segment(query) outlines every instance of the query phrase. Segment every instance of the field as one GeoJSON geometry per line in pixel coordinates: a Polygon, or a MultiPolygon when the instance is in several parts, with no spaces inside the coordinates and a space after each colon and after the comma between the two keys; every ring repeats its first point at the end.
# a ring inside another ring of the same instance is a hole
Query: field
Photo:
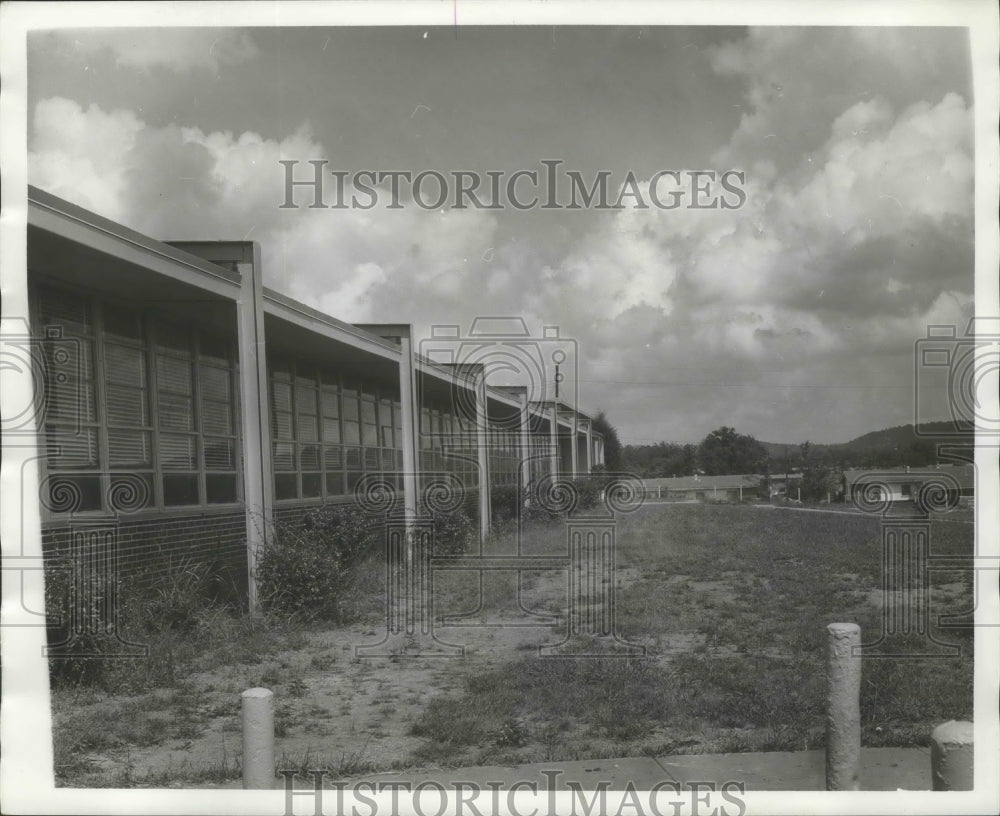
{"type": "MultiPolygon", "coordinates": [[[[865,642],[878,641],[884,607],[900,600],[882,591],[881,531],[878,520],[865,516],[742,506],[652,505],[617,520],[616,630],[621,638],[644,649],[642,657],[598,656],[605,642],[580,635],[568,644],[586,657],[540,657],[536,647],[565,638],[565,621],[545,622],[525,615],[515,602],[516,573],[490,572],[482,590],[473,573],[446,573],[435,579],[435,612],[440,640],[465,645],[463,658],[401,657],[358,659],[352,647],[377,641],[385,629],[380,610],[383,565],[373,559],[354,583],[360,620],[347,626],[322,628],[288,620],[238,618],[220,609],[201,616],[164,661],[133,688],[58,687],[52,694],[57,782],[64,785],[145,786],[216,784],[240,778],[239,692],[260,684],[275,690],[280,768],[325,767],[342,777],[378,770],[623,756],[804,749],[824,745],[825,626],[834,621],[858,622],[865,642]],[[464,627],[444,617],[464,612],[464,627]]],[[[972,719],[973,660],[970,630],[931,628],[936,639],[961,647],[957,657],[865,658],[862,679],[862,740],[865,745],[924,745],[933,726],[947,719],[972,719]]],[[[534,612],[564,614],[566,572],[546,570],[521,574],[522,602],[534,612]]],[[[968,571],[932,571],[930,617],[972,608],[972,576],[968,571]]],[[[972,524],[954,518],[931,523],[931,554],[968,555],[972,550],[972,524]]],[[[535,523],[525,531],[524,550],[539,554],[566,551],[562,522],[535,523]]],[[[926,651],[926,640],[914,635],[893,639],[891,652],[926,651]]],[[[513,536],[498,534],[488,543],[491,554],[512,553],[513,536]]]]}

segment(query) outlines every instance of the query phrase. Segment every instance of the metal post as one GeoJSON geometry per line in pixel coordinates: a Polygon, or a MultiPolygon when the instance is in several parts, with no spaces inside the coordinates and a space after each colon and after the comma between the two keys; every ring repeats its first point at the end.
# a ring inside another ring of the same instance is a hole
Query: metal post
{"type": "Polygon", "coordinates": [[[559,463],[557,413],[556,403],[553,402],[550,423],[550,466],[554,481],[559,471],[559,463]]]}
{"type": "Polygon", "coordinates": [[[856,656],[856,648],[860,647],[860,626],[852,623],[833,623],[828,625],[828,683],[826,769],[827,790],[859,790],[860,746],[860,699],[861,659],[856,656]]]}
{"type": "Polygon", "coordinates": [[[571,439],[570,452],[570,464],[572,477],[575,481],[579,476],[578,438],[578,430],[579,426],[578,419],[578,414],[574,407],[570,430],[571,439]]]}
{"type": "Polygon", "coordinates": [[[268,789],[274,787],[275,775],[274,734],[274,696],[272,691],[258,687],[244,691],[241,696],[242,706],[243,766],[243,789],[268,789]]]}
{"type": "MultiPolygon", "coordinates": [[[[417,432],[420,414],[418,391],[416,385],[416,371],[411,330],[408,325],[401,333],[400,340],[401,351],[399,372],[400,382],[400,392],[403,481],[403,507],[406,524],[410,525],[417,512],[417,495],[418,491],[417,476],[419,466],[417,450],[417,432]]],[[[407,525],[407,538],[410,531],[407,525]]]]}
{"type": "Polygon", "coordinates": [[[521,396],[519,411],[519,442],[521,463],[518,496],[518,504],[520,504],[527,492],[531,477],[531,452],[529,403],[527,389],[525,389],[521,396]]]}
{"type": "Polygon", "coordinates": [[[242,272],[239,298],[236,305],[238,340],[239,378],[242,437],[243,484],[246,522],[247,546],[248,604],[251,611],[255,608],[257,600],[255,573],[257,552],[269,535],[273,503],[270,427],[268,420],[268,389],[263,306],[263,290],[259,245],[252,243],[249,267],[242,272]]]}

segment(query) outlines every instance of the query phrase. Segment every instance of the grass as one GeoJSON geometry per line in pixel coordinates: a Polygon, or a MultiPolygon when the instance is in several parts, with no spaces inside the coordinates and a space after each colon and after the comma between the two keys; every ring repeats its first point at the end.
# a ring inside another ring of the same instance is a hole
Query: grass
{"type": "MultiPolygon", "coordinates": [[[[645,658],[538,658],[530,644],[518,644],[508,653],[449,663],[436,696],[411,693],[400,700],[413,708],[410,739],[420,739],[409,766],[545,761],[631,755],[805,749],[824,744],[825,625],[836,620],[860,623],[865,641],[874,640],[883,622],[875,593],[881,586],[881,531],[877,519],[735,506],[657,505],[620,518],[616,529],[619,584],[615,612],[618,635],[646,647],[645,658]]],[[[397,664],[360,661],[330,650],[310,647],[312,631],[322,627],[292,617],[246,616],[221,607],[191,607],[182,631],[166,627],[145,630],[150,660],[126,663],[109,674],[111,686],[57,683],[52,694],[57,782],[64,785],[210,784],[239,778],[239,759],[223,752],[213,760],[150,774],[139,771],[129,752],[200,737],[213,719],[238,743],[239,690],[259,684],[276,690],[276,734],[311,733],[320,741],[330,735],[328,701],[314,703],[312,676],[354,669],[360,681],[383,678],[397,664]]],[[[948,719],[972,719],[973,642],[969,631],[933,629],[939,639],[961,645],[960,657],[947,659],[865,659],[862,665],[862,726],[865,745],[923,745],[934,725],[948,719]]],[[[474,573],[444,573],[434,579],[437,614],[468,613],[494,619],[512,611],[517,573],[503,571],[486,576],[483,594],[474,573]]],[[[374,749],[283,756],[286,767],[327,767],[343,776],[382,769],[374,749]]],[[[371,637],[381,624],[382,564],[373,560],[351,589],[357,617],[371,622],[371,637]]],[[[936,595],[933,616],[971,606],[971,572],[931,572],[936,595]]],[[[566,529],[560,522],[529,524],[520,551],[531,555],[566,552],[566,529]]],[[[933,554],[963,555],[972,551],[972,525],[934,522],[931,528],[933,554]]],[[[378,686],[366,739],[385,736],[379,722],[399,702],[378,686]]],[[[487,542],[488,553],[517,552],[511,536],[496,535],[487,542]]],[[[522,587],[544,586],[545,573],[524,573],[522,587]]],[[[338,714],[349,714],[352,701],[344,698],[338,714]]]]}
{"type": "MultiPolygon", "coordinates": [[[[462,692],[433,700],[413,725],[413,733],[426,739],[414,759],[447,763],[499,761],[507,752],[509,723],[519,723],[521,759],[574,759],[588,739],[616,752],[656,749],[648,740],[664,736],[688,741],[687,751],[790,750],[823,745],[826,625],[837,620],[859,622],[867,643],[881,631],[881,609],[870,602],[871,592],[881,586],[881,534],[878,521],[866,517],[776,512],[737,507],[681,505],[645,509],[623,521],[617,531],[619,569],[634,567],[642,577],[620,590],[616,610],[619,634],[649,644],[650,659],[517,660],[486,672],[467,672],[462,692]],[[671,641],[697,642],[693,650],[670,652],[671,641]]],[[[945,719],[971,719],[973,680],[971,632],[931,630],[943,640],[961,645],[958,658],[868,658],[863,662],[861,700],[864,743],[871,745],[925,745],[932,727],[945,719]]],[[[932,526],[932,553],[953,555],[972,552],[970,526],[936,523],[932,526]]],[[[971,596],[971,577],[965,572],[962,584],[968,591],[951,600],[956,613],[971,596]]],[[[956,581],[956,574],[930,573],[932,587],[956,581]]],[[[935,605],[934,616],[947,610],[935,605]]]]}

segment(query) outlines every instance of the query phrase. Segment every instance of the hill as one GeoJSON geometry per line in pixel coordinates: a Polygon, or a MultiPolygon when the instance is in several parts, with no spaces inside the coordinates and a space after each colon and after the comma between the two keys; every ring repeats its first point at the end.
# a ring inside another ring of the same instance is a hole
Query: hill
{"type": "Polygon", "coordinates": [[[823,445],[819,444],[811,445],[805,458],[799,444],[762,442],[773,464],[800,467],[806,462],[842,468],[851,467],[875,467],[926,466],[938,463],[938,445],[972,446],[975,438],[972,433],[955,435],[952,422],[943,421],[916,425],[902,425],[870,432],[844,443],[823,445]]]}
{"type": "MultiPolygon", "coordinates": [[[[918,467],[930,466],[939,463],[938,445],[971,446],[975,442],[972,434],[954,435],[951,422],[923,423],[916,428],[909,424],[870,432],[844,443],[832,444],[809,444],[807,451],[797,442],[759,442],[767,456],[767,466],[772,473],[822,467],[838,470],[850,468],[893,468],[905,466],[918,467]]],[[[624,446],[622,464],[627,469],[646,477],[680,476],[692,474],[697,468],[709,473],[700,445],[663,442],[655,445],[624,446]]],[[[941,463],[954,461],[940,456],[941,463]]]]}

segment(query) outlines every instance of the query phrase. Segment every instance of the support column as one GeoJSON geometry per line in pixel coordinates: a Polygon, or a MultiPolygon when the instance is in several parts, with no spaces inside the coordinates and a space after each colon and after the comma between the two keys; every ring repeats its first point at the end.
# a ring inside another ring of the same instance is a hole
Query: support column
{"type": "Polygon", "coordinates": [[[571,439],[570,452],[570,464],[572,477],[575,481],[579,476],[578,457],[578,415],[574,408],[570,430],[571,439]]]}
{"type": "Polygon", "coordinates": [[[531,453],[529,427],[529,405],[527,391],[521,394],[519,433],[520,469],[519,496],[518,503],[522,501],[531,479],[531,453]]]}
{"type": "Polygon", "coordinates": [[[558,429],[557,409],[557,405],[553,401],[550,422],[550,455],[551,473],[554,481],[559,471],[558,429]]]}
{"type": "Polygon", "coordinates": [[[400,334],[401,354],[399,372],[403,470],[403,511],[407,525],[407,534],[417,511],[417,495],[419,487],[417,480],[417,419],[419,415],[419,409],[415,373],[415,361],[410,327],[406,326],[400,334]]]}
{"type": "Polygon", "coordinates": [[[479,497],[480,523],[480,536],[482,541],[489,534],[491,517],[490,494],[489,445],[487,414],[485,374],[481,367],[476,373],[475,389],[476,403],[477,457],[480,474],[479,497]]]}
{"type": "Polygon", "coordinates": [[[273,512],[273,493],[267,374],[260,248],[254,241],[250,263],[241,263],[241,289],[237,307],[239,382],[242,428],[243,487],[246,523],[248,583],[248,604],[251,611],[256,607],[257,590],[255,577],[257,554],[269,537],[273,512]]]}
{"type": "Polygon", "coordinates": [[[593,444],[592,421],[588,420],[586,426],[586,453],[587,451],[586,472],[588,475],[593,472],[594,467],[593,454],[593,444]]]}

